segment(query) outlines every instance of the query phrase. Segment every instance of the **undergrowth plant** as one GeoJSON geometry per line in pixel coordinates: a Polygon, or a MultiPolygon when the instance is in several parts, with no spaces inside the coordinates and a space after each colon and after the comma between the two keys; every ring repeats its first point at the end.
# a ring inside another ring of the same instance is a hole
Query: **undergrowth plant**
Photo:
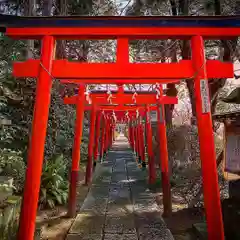
{"type": "Polygon", "coordinates": [[[41,182],[40,199],[40,207],[42,208],[44,207],[55,208],[56,205],[63,205],[67,202],[68,194],[68,185],[66,173],[67,166],[66,163],[63,158],[63,154],[55,156],[53,159],[48,160],[44,165],[43,169],[41,182]]]}

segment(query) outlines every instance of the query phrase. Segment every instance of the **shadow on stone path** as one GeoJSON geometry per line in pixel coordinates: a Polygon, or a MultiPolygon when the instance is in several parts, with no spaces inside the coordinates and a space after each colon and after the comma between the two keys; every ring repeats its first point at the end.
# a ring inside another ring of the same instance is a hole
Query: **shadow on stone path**
{"type": "Polygon", "coordinates": [[[102,164],[98,164],[91,188],[85,201],[70,230],[66,240],[134,240],[173,240],[172,235],[168,229],[161,216],[160,210],[156,203],[154,194],[147,188],[147,171],[139,169],[135,161],[132,153],[125,138],[121,136],[114,144],[106,159],[102,164]]]}

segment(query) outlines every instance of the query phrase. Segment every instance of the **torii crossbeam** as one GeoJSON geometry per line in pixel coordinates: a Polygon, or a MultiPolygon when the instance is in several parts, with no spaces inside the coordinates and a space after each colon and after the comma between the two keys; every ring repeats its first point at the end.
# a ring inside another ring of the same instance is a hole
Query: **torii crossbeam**
{"type": "MultiPolygon", "coordinates": [[[[157,102],[157,92],[155,92],[151,93],[151,92],[143,94],[139,92],[136,96],[134,92],[130,93],[125,93],[120,99],[120,95],[116,93],[106,94],[108,93],[90,93],[88,98],[94,102],[99,102],[101,105],[106,104],[117,105],[132,104],[137,105],[156,104],[157,102]]],[[[177,98],[168,96],[162,96],[161,99],[161,103],[164,104],[177,104],[177,98]]],[[[69,97],[65,97],[64,99],[64,103],[67,104],[76,104],[77,100],[77,95],[75,96],[69,97]]]]}

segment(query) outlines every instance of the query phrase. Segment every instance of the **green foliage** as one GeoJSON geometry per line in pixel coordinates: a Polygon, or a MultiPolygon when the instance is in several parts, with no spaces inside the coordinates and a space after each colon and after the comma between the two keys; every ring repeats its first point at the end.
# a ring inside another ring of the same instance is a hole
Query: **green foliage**
{"type": "Polygon", "coordinates": [[[83,162],[87,161],[88,155],[88,139],[87,137],[83,137],[83,139],[81,145],[81,162],[83,162]]]}
{"type": "Polygon", "coordinates": [[[80,15],[78,14],[85,15],[89,15],[92,11],[93,5],[93,1],[91,0],[71,0],[69,6],[70,4],[69,8],[71,9],[69,9],[71,13],[71,15],[80,15]]]}
{"type": "Polygon", "coordinates": [[[42,178],[41,180],[40,201],[41,207],[48,207],[53,208],[57,205],[62,205],[66,203],[67,202],[68,194],[68,187],[66,173],[67,166],[65,162],[64,163],[63,155],[57,155],[52,159],[46,162],[43,168],[42,178]]]}
{"type": "Polygon", "coordinates": [[[23,154],[21,152],[17,152],[9,149],[0,149],[0,174],[4,176],[10,176],[14,178],[14,183],[15,191],[19,193],[20,192],[23,190],[25,175],[26,166],[21,155],[23,154]]]}
{"type": "Polygon", "coordinates": [[[33,102],[33,96],[35,85],[35,81],[31,80],[17,80],[12,77],[12,70],[11,68],[13,59],[19,61],[24,60],[26,53],[26,44],[22,41],[15,41],[6,37],[0,39],[0,98],[0,119],[11,120],[11,125],[6,126],[2,126],[0,130],[0,147],[3,148],[11,149],[14,151],[20,151],[24,153],[27,147],[29,136],[29,129],[31,121],[32,110],[33,102]]]}

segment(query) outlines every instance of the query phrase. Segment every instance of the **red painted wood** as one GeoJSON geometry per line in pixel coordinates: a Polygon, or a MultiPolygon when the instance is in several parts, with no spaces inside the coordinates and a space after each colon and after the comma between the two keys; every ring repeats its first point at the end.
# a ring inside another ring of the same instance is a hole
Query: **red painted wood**
{"type": "MultiPolygon", "coordinates": [[[[39,194],[41,178],[43,161],[44,155],[44,150],[47,126],[48,120],[49,108],[51,100],[51,95],[52,81],[50,77],[45,70],[39,68],[38,75],[38,79],[36,89],[36,93],[32,127],[30,146],[28,153],[28,160],[23,198],[18,235],[18,240],[31,240],[34,238],[35,228],[35,223],[37,210],[38,206],[39,194]]],[[[51,72],[52,68],[52,61],[54,57],[54,53],[55,43],[54,38],[50,36],[43,37],[42,46],[41,61],[44,65],[47,71],[51,72]]]]}
{"type": "Polygon", "coordinates": [[[94,145],[95,129],[96,117],[97,109],[94,103],[92,106],[92,107],[90,123],[89,134],[88,151],[88,161],[86,170],[85,183],[86,185],[90,184],[92,179],[93,161],[93,149],[94,145]]]}
{"type": "Polygon", "coordinates": [[[133,148],[132,143],[132,131],[131,120],[129,120],[128,123],[128,140],[131,148],[133,148]]]}
{"type": "Polygon", "coordinates": [[[100,157],[101,162],[103,159],[105,144],[106,128],[107,128],[106,123],[106,116],[103,116],[102,126],[101,135],[101,144],[100,157]]]}
{"type": "Polygon", "coordinates": [[[134,136],[133,121],[131,117],[129,125],[130,127],[129,126],[130,132],[130,139],[131,145],[133,152],[135,150],[134,141],[134,136]]]}
{"type": "Polygon", "coordinates": [[[135,118],[133,118],[133,125],[134,139],[134,151],[137,156],[138,153],[138,147],[137,140],[136,125],[135,118]]]}
{"type": "MultiPolygon", "coordinates": [[[[108,101],[109,97],[109,95],[105,93],[98,94],[92,93],[90,93],[89,96],[92,101],[98,105],[108,104],[133,104],[137,105],[154,104],[159,101],[163,104],[177,104],[179,100],[175,97],[165,96],[160,97],[160,99],[157,99],[157,95],[156,93],[150,94],[137,94],[135,97],[135,101],[133,98],[133,94],[124,94],[120,96],[117,94],[112,94],[111,101],[111,103],[108,101]]],[[[78,96],[72,96],[70,97],[65,97],[64,100],[64,104],[76,104],[76,97],[78,96]]],[[[88,104],[88,101],[86,101],[86,104],[88,104]]]]}
{"type": "MultiPolygon", "coordinates": [[[[32,240],[34,236],[36,214],[38,199],[46,133],[51,90],[52,78],[63,79],[74,79],[75,83],[108,84],[112,83],[119,84],[134,84],[177,83],[181,79],[194,78],[197,118],[199,132],[200,152],[202,167],[204,198],[208,231],[208,240],[224,240],[224,234],[218,180],[214,140],[212,132],[211,111],[204,112],[202,106],[202,80],[210,78],[222,78],[233,77],[233,64],[214,61],[205,61],[203,39],[217,39],[225,37],[236,37],[240,35],[240,28],[226,27],[105,27],[45,28],[25,28],[7,28],[6,35],[15,38],[43,39],[43,44],[41,60],[31,60],[21,63],[14,63],[13,72],[16,77],[29,77],[38,78],[31,141],[29,152],[23,201],[19,228],[18,239],[32,240]],[[191,39],[192,49],[192,60],[182,61],[178,63],[128,63],[128,41],[132,39],[172,39],[191,39]],[[118,39],[117,63],[89,63],[69,62],[65,60],[53,60],[54,54],[54,39],[118,39]]],[[[156,174],[153,160],[151,123],[149,119],[150,108],[147,107],[147,119],[146,124],[149,161],[149,184],[154,183],[156,179],[156,174]]],[[[111,130],[110,115],[106,113],[104,127],[102,133],[102,151],[106,151],[111,144],[111,130]]],[[[80,158],[79,153],[81,135],[77,134],[77,142],[79,143],[73,156],[71,184],[76,184],[80,158]]],[[[102,106],[97,109],[108,111],[135,111],[140,108],[140,115],[144,115],[144,109],[136,106],[129,107],[121,106],[102,106]]],[[[139,154],[137,128],[133,127],[134,150],[139,154]]],[[[76,185],[70,185],[70,202],[76,191],[76,185]]],[[[81,111],[79,119],[83,117],[84,105],[85,101],[77,104],[81,111]]],[[[166,174],[166,155],[164,162],[164,180],[167,185],[167,180],[166,174]]],[[[207,97],[205,104],[210,104],[209,95],[207,97]]],[[[150,109],[156,111],[156,105],[150,109]]],[[[85,110],[89,110],[89,106],[86,106],[85,110]]],[[[82,128],[79,123],[78,130],[82,128]]]]}
{"type": "MultiPolygon", "coordinates": [[[[165,118],[165,114],[164,105],[163,105],[159,103],[158,105],[157,114],[158,133],[159,139],[159,155],[160,159],[159,160],[159,164],[161,171],[162,186],[163,198],[163,205],[164,211],[163,215],[167,217],[171,215],[172,211],[172,204],[171,189],[169,171],[168,153],[167,142],[167,132],[165,118]]],[[[162,93],[162,87],[160,85],[159,89],[161,95],[162,93]]]]}
{"type": "Polygon", "coordinates": [[[155,184],[156,180],[156,171],[155,167],[154,156],[152,142],[152,130],[150,116],[150,108],[147,104],[146,111],[146,125],[147,143],[148,160],[149,170],[149,184],[155,184]]]}
{"type": "MultiPolygon", "coordinates": [[[[205,60],[204,43],[202,37],[198,36],[194,36],[191,41],[192,51],[193,65],[196,70],[201,69],[197,74],[194,80],[194,85],[196,104],[197,118],[198,130],[200,149],[200,153],[202,168],[203,185],[204,201],[206,216],[208,235],[208,240],[217,240],[215,239],[224,240],[224,232],[222,216],[220,196],[218,181],[218,177],[216,161],[216,155],[215,150],[214,137],[213,133],[211,111],[203,111],[202,100],[202,93],[203,95],[201,80],[203,79],[207,79],[207,72],[205,64],[205,60]]],[[[205,105],[210,105],[210,101],[209,96],[205,95],[205,105]]]]}
{"type": "Polygon", "coordinates": [[[48,27],[44,28],[40,27],[32,28],[7,28],[6,33],[7,36],[17,39],[38,39],[44,36],[53,36],[59,39],[115,39],[118,37],[127,37],[131,39],[189,39],[193,36],[198,35],[202,36],[206,39],[222,39],[225,37],[236,37],[240,35],[240,28],[230,27],[216,27],[218,28],[210,27],[88,27],[90,28],[85,27],[63,28],[65,27],[54,28],[48,27]]]}
{"type": "Polygon", "coordinates": [[[125,38],[118,38],[117,41],[117,62],[123,64],[128,64],[129,62],[129,42],[128,38],[124,37],[125,38]]]}
{"type": "Polygon", "coordinates": [[[99,149],[99,143],[101,140],[100,136],[100,132],[102,113],[99,111],[97,115],[96,126],[95,130],[96,130],[95,144],[94,147],[94,161],[96,165],[99,149]]]}
{"type": "MultiPolygon", "coordinates": [[[[144,111],[144,106],[129,106],[123,105],[125,106],[119,105],[107,105],[105,106],[101,105],[103,106],[98,106],[97,109],[99,110],[106,111],[110,110],[112,112],[113,110],[117,112],[118,111],[134,111],[139,110],[140,113],[144,111]]],[[[150,110],[152,111],[156,111],[157,110],[157,106],[150,106],[150,110]]],[[[91,110],[91,105],[87,105],[89,106],[85,106],[85,110],[91,110]]]]}
{"type": "MultiPolygon", "coordinates": [[[[174,80],[175,79],[194,78],[195,72],[191,60],[183,60],[178,63],[126,63],[122,62],[118,63],[92,63],[70,62],[66,60],[55,60],[53,64],[52,77],[59,79],[75,79],[73,81],[80,83],[102,84],[109,83],[123,84],[146,83],[166,83],[180,80],[174,80]]],[[[207,60],[207,74],[208,78],[222,78],[233,77],[233,63],[225,63],[215,60],[207,60]]],[[[40,61],[31,59],[24,62],[15,62],[13,65],[13,73],[15,77],[37,77],[39,68],[40,61]]]]}
{"type": "Polygon", "coordinates": [[[139,142],[139,133],[138,129],[139,125],[138,127],[138,120],[136,116],[134,123],[135,121],[135,128],[136,142],[136,162],[138,165],[138,159],[140,155],[139,142]]]}
{"type": "Polygon", "coordinates": [[[87,84],[113,84],[114,81],[114,84],[157,84],[155,83],[163,84],[172,83],[179,84],[181,80],[177,79],[168,79],[150,78],[141,78],[133,79],[135,78],[127,79],[120,78],[108,79],[99,79],[95,78],[93,79],[80,79],[82,80],[76,79],[68,79],[60,80],[62,84],[63,83],[73,83],[78,84],[82,83],[87,84]]]}
{"type": "Polygon", "coordinates": [[[142,154],[142,160],[141,158],[142,162],[142,166],[144,167],[146,166],[145,159],[145,149],[144,134],[144,127],[142,123],[141,122],[140,129],[140,136],[141,146],[142,150],[141,148],[142,154]]]}
{"type": "Polygon", "coordinates": [[[109,128],[110,130],[109,121],[109,116],[106,116],[106,127],[105,138],[104,153],[106,154],[108,150],[109,144],[109,128]]]}
{"type": "Polygon", "coordinates": [[[83,128],[84,112],[84,102],[83,100],[85,96],[84,95],[85,88],[84,85],[80,85],[77,100],[76,116],[74,134],[74,139],[72,151],[72,163],[71,170],[70,183],[70,187],[68,205],[68,216],[70,217],[74,217],[76,213],[77,197],[77,188],[79,168],[80,162],[81,152],[82,132],[83,128]]]}
{"type": "Polygon", "coordinates": [[[143,147],[142,143],[141,128],[142,127],[141,124],[142,126],[141,120],[141,116],[139,116],[137,120],[138,127],[137,131],[138,129],[138,134],[139,150],[139,163],[142,163],[144,157],[143,154],[143,147]]]}

